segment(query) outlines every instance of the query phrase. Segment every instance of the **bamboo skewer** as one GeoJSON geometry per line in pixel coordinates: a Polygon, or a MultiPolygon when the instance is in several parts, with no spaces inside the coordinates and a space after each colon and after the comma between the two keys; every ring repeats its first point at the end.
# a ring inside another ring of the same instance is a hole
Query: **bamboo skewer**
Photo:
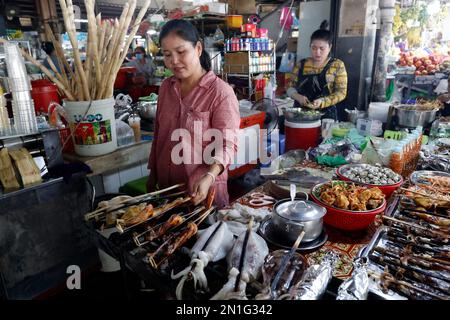
{"type": "Polygon", "coordinates": [[[83,92],[83,97],[86,101],[90,100],[90,97],[86,75],[83,68],[79,51],[74,20],[74,10],[72,0],[59,0],[60,5],[62,12],[67,33],[73,49],[74,58],[75,66],[81,82],[80,88],[83,92]]]}
{"type": "MultiPolygon", "coordinates": [[[[148,200],[157,195],[161,194],[179,187],[184,186],[184,184],[178,184],[167,188],[156,191],[142,195],[129,199],[124,200],[117,203],[116,205],[121,204],[123,204],[132,201],[137,201],[142,200],[146,198],[150,198],[148,200]]],[[[99,212],[100,213],[103,214],[103,211],[108,211],[109,207],[103,207],[101,208],[96,210],[85,215],[85,219],[88,220],[93,218],[97,216],[99,212]]]]}

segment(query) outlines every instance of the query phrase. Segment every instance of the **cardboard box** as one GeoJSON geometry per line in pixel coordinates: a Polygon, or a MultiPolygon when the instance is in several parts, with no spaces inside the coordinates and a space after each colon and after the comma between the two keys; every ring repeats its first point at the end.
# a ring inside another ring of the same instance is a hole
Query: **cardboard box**
{"type": "Polygon", "coordinates": [[[223,71],[226,73],[248,73],[249,69],[249,61],[248,52],[228,52],[230,53],[225,53],[223,71]]]}
{"type": "Polygon", "coordinates": [[[256,4],[255,0],[244,0],[246,1],[240,0],[229,0],[229,14],[255,14],[256,12],[256,4]]]}

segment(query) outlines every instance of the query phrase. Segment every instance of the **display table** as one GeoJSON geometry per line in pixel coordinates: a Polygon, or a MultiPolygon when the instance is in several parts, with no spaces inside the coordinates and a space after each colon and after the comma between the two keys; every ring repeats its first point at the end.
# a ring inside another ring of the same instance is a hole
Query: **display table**
{"type": "MultiPolygon", "coordinates": [[[[179,280],[171,280],[170,275],[172,271],[176,273],[189,265],[189,257],[184,249],[179,249],[157,270],[152,268],[146,260],[147,252],[144,247],[137,247],[126,233],[122,234],[114,233],[107,239],[102,236],[90,226],[91,233],[100,248],[120,261],[123,270],[128,269],[135,273],[142,279],[148,283],[150,287],[162,293],[163,298],[174,299],[175,290],[179,280]]],[[[364,246],[368,244],[377,228],[373,225],[366,230],[358,232],[347,233],[326,227],[328,239],[322,246],[309,252],[302,252],[307,258],[310,265],[320,262],[326,252],[332,250],[339,254],[340,260],[335,267],[333,279],[328,287],[325,299],[334,299],[337,288],[343,279],[349,278],[353,270],[353,260],[364,246]]],[[[215,294],[225,283],[228,275],[226,261],[223,259],[215,263],[209,263],[205,270],[211,294],[215,294]]],[[[267,182],[239,198],[235,201],[247,206],[252,192],[259,192],[269,194],[267,182]]],[[[197,294],[187,285],[184,297],[188,299],[205,299],[206,295],[197,294]]],[[[247,293],[257,293],[259,282],[249,284],[247,293]]],[[[186,243],[185,248],[191,248],[195,242],[195,236],[186,243]]],[[[281,249],[268,243],[270,251],[281,249]]],[[[200,229],[208,227],[204,224],[200,229]]]]}

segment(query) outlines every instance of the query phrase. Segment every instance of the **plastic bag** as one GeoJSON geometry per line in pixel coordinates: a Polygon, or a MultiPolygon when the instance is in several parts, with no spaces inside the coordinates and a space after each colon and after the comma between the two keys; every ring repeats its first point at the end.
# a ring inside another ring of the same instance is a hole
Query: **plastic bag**
{"type": "Polygon", "coordinates": [[[363,152],[361,162],[374,165],[378,163],[382,163],[385,166],[389,167],[390,158],[391,158],[392,151],[398,143],[398,141],[390,139],[376,138],[372,137],[368,142],[366,147],[363,152]]]}
{"type": "Polygon", "coordinates": [[[135,142],[135,138],[133,129],[126,123],[124,121],[120,120],[116,120],[116,126],[117,142],[118,146],[121,146],[131,144],[135,142]]]}
{"type": "Polygon", "coordinates": [[[284,54],[283,52],[282,58],[280,63],[279,72],[287,73],[291,73],[293,71],[295,64],[295,54],[290,52],[285,52],[284,54]]]}

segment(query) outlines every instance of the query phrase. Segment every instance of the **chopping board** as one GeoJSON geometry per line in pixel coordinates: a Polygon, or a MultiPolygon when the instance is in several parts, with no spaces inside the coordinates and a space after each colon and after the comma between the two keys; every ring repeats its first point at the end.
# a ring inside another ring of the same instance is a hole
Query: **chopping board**
{"type": "Polygon", "coordinates": [[[11,157],[14,161],[15,165],[18,170],[22,180],[23,185],[26,186],[37,183],[42,182],[40,171],[29,152],[26,148],[19,148],[21,149],[10,151],[9,153],[11,157]]]}
{"type": "Polygon", "coordinates": [[[21,188],[17,180],[14,168],[7,148],[0,149],[0,181],[4,189],[8,191],[14,189],[21,188]]]}

